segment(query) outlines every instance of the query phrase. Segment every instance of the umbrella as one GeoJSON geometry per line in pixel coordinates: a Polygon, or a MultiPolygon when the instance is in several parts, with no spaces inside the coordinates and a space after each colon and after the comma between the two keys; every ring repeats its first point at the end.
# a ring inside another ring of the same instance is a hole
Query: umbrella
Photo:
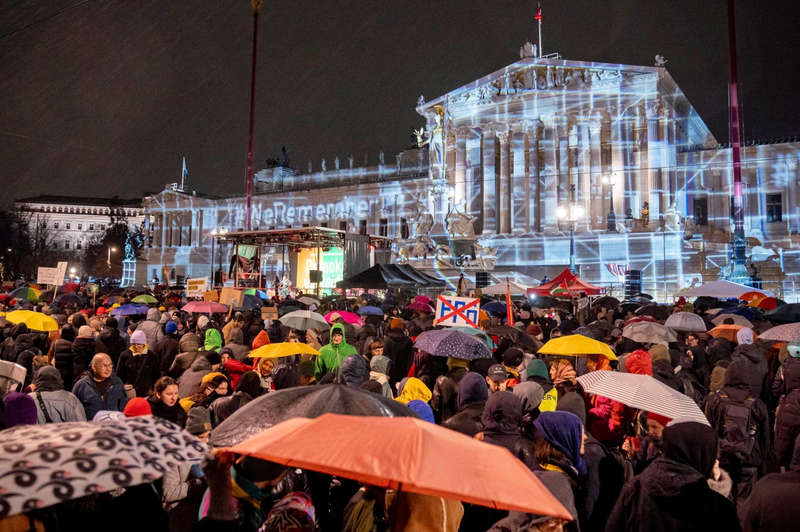
{"type": "Polygon", "coordinates": [[[771,328],[759,336],[763,340],[789,342],[800,342],[800,323],[791,323],[789,324],[781,325],[771,328]]]}
{"type": "Polygon", "coordinates": [[[568,335],[549,340],[544,346],[539,349],[538,354],[546,354],[568,356],[583,356],[593,354],[603,354],[610,360],[617,360],[616,356],[607,344],[587,337],[582,335],[568,335]]]}
{"type": "Polygon", "coordinates": [[[488,334],[499,337],[507,337],[514,343],[523,346],[526,350],[538,351],[539,345],[526,332],[516,327],[505,325],[494,327],[488,331],[488,334]]]}
{"type": "Polygon", "coordinates": [[[434,309],[427,303],[421,302],[414,302],[406,307],[408,310],[421,311],[430,313],[434,313],[434,309]]]}
{"type": "Polygon", "coordinates": [[[674,342],[677,341],[677,334],[670,328],[658,323],[644,322],[627,325],[623,330],[622,336],[630,339],[636,342],[645,343],[674,342]]]}
{"type": "Polygon", "coordinates": [[[306,344],[298,342],[280,342],[282,343],[268,344],[263,346],[250,352],[248,356],[252,358],[278,358],[296,355],[306,354],[315,355],[320,355],[321,353],[312,347],[306,344]]]}
{"type": "Polygon", "coordinates": [[[318,329],[323,330],[327,330],[331,327],[322,315],[313,311],[303,310],[297,310],[287,314],[280,318],[280,322],[287,327],[298,330],[318,329]]]}
{"type": "Polygon", "coordinates": [[[486,343],[487,347],[491,350],[498,348],[496,344],[490,335],[486,332],[482,330],[471,327],[463,326],[453,326],[448,329],[462,332],[470,335],[480,339],[486,343]]]}
{"type": "Polygon", "coordinates": [[[220,303],[205,301],[192,301],[183,306],[181,310],[191,313],[224,313],[228,311],[228,306],[220,303]]]}
{"type": "Polygon", "coordinates": [[[728,306],[730,307],[722,308],[717,314],[718,316],[725,315],[739,315],[746,318],[750,320],[760,315],[760,310],[750,307],[728,306]]]}
{"type": "Polygon", "coordinates": [[[166,420],[152,416],[142,416],[121,420],[94,422],[53,423],[18,426],[0,433],[2,441],[0,457],[0,467],[5,473],[0,478],[0,519],[25,511],[46,507],[94,493],[108,492],[154,481],[163,475],[166,470],[177,467],[180,462],[201,458],[209,449],[192,435],[166,420]]]}
{"type": "Polygon", "coordinates": [[[633,313],[638,309],[642,307],[641,303],[627,300],[629,301],[624,301],[620,303],[620,311],[623,318],[629,312],[633,313]]]}
{"type": "Polygon", "coordinates": [[[250,289],[245,290],[245,294],[248,295],[252,295],[258,297],[258,298],[267,300],[271,298],[264,292],[261,290],[252,288],[250,289]]]}
{"type": "Polygon", "coordinates": [[[757,300],[764,298],[765,296],[764,292],[755,291],[751,291],[743,294],[738,297],[739,300],[751,302],[757,300]]]}
{"type": "Polygon", "coordinates": [[[650,304],[643,306],[636,310],[634,314],[641,316],[650,316],[658,320],[665,320],[669,317],[669,312],[666,308],[653,304],[650,304]]]}
{"type": "Polygon", "coordinates": [[[481,310],[482,310],[496,314],[507,314],[507,303],[498,301],[493,301],[489,303],[481,306],[481,310]]]}
{"type": "Polygon", "coordinates": [[[412,300],[412,303],[421,303],[430,305],[431,304],[433,300],[429,297],[425,295],[417,295],[419,296],[415,296],[412,300]]]}
{"type": "Polygon", "coordinates": [[[687,418],[697,422],[709,425],[707,418],[691,398],[667,386],[651,376],[607,371],[596,371],[578,377],[578,381],[586,392],[620,402],[632,408],[654,413],[673,419],[687,418]]]}
{"type": "Polygon", "coordinates": [[[79,285],[75,283],[66,283],[58,287],[58,292],[61,293],[65,294],[70,293],[74,293],[79,287],[79,285]]]}
{"type": "MultiPolygon", "coordinates": [[[[737,335],[739,330],[747,328],[739,325],[729,324],[722,324],[724,325],[719,325],[707,332],[714,338],[725,338],[734,344],[738,344],[737,335]]],[[[754,331],[754,340],[758,338],[754,331]]]]}
{"type": "Polygon", "coordinates": [[[351,479],[380,487],[451,499],[498,509],[520,511],[572,520],[570,514],[527,468],[503,447],[488,444],[428,422],[412,418],[393,418],[351,417],[328,414],[315,419],[293,419],[265,431],[227,450],[279,463],[286,466],[311,470],[351,479]],[[370,434],[370,445],[363,446],[363,434],[370,434]]]}
{"type": "Polygon", "coordinates": [[[110,314],[115,317],[122,316],[135,315],[146,314],[149,309],[146,305],[138,304],[125,304],[127,305],[122,305],[112,310],[110,314]]]}
{"type": "Polygon", "coordinates": [[[692,331],[699,332],[705,332],[707,329],[705,322],[699,315],[688,312],[676,312],[669,316],[665,322],[664,325],[676,331],[683,331],[688,332],[692,331]]]}
{"type": "Polygon", "coordinates": [[[285,420],[295,418],[316,418],[326,413],[333,413],[354,416],[370,416],[393,417],[403,416],[418,417],[415,413],[404,405],[385,396],[339,384],[291,388],[264,395],[246,404],[225,420],[212,431],[210,443],[215,447],[235,445],[285,420]]]}
{"type": "Polygon", "coordinates": [[[623,326],[627,326],[634,323],[640,323],[644,322],[655,323],[660,323],[656,319],[649,316],[638,316],[625,321],[624,322],[623,326]]]}
{"type": "Polygon", "coordinates": [[[331,322],[330,316],[333,314],[339,314],[342,319],[347,323],[360,326],[363,326],[364,324],[363,320],[357,315],[351,312],[341,311],[332,311],[324,316],[325,321],[329,323],[331,322]]]}
{"type": "Polygon", "coordinates": [[[763,309],[770,310],[774,309],[779,306],[785,305],[787,303],[785,301],[772,297],[766,297],[750,302],[747,306],[757,308],[763,309]]]}
{"type": "Polygon", "coordinates": [[[121,304],[124,300],[125,298],[121,296],[117,295],[118,296],[110,296],[103,300],[102,303],[104,305],[110,305],[116,303],[121,304]]]}
{"type": "Polygon", "coordinates": [[[318,300],[308,296],[303,296],[298,299],[299,302],[304,304],[307,305],[317,305],[317,307],[320,303],[318,300]]]}
{"type": "MultiPolygon", "coordinates": [[[[42,292],[40,295],[39,298],[40,301],[51,301],[54,299],[55,295],[55,291],[56,290],[53,289],[42,292]]],[[[6,297],[9,297],[8,294],[2,294],[6,297]]]]}
{"type": "Polygon", "coordinates": [[[28,287],[21,287],[16,289],[9,293],[9,296],[15,299],[18,299],[34,301],[38,300],[42,292],[36,289],[28,287]]]}
{"type": "Polygon", "coordinates": [[[724,324],[725,320],[732,320],[734,325],[738,325],[744,327],[753,327],[753,323],[746,318],[740,315],[736,314],[723,314],[725,315],[718,316],[711,320],[715,325],[719,326],[724,324]]]}
{"type": "Polygon", "coordinates": [[[460,331],[444,329],[427,331],[418,336],[414,344],[416,348],[432,355],[467,360],[473,360],[492,357],[492,353],[483,340],[460,331]]]}
{"type": "Polygon", "coordinates": [[[620,302],[618,299],[611,296],[603,296],[596,299],[592,304],[593,307],[600,307],[616,309],[620,306],[620,302]]]}
{"type": "Polygon", "coordinates": [[[41,313],[25,310],[18,310],[9,313],[4,317],[10,322],[16,324],[25,323],[29,329],[43,332],[59,330],[57,322],[52,318],[41,313]]]}
{"type": "Polygon", "coordinates": [[[153,304],[159,302],[156,298],[148,294],[141,294],[141,295],[134,297],[132,300],[133,303],[146,304],[153,304]]]}
{"type": "Polygon", "coordinates": [[[764,319],[774,322],[783,323],[789,323],[800,322],[800,303],[789,304],[780,306],[764,314],[764,319]]]}
{"type": "Polygon", "coordinates": [[[84,302],[82,298],[76,294],[72,293],[65,293],[60,295],[55,298],[55,302],[59,304],[66,305],[83,305],[84,302]]]}
{"type": "Polygon", "coordinates": [[[235,308],[246,309],[256,309],[261,307],[264,303],[259,298],[253,295],[244,294],[243,299],[238,305],[234,305],[235,308]]]}
{"type": "Polygon", "coordinates": [[[591,331],[598,330],[602,330],[606,335],[615,329],[617,329],[615,325],[605,320],[597,320],[585,326],[591,331]]]}
{"type": "Polygon", "coordinates": [[[531,306],[536,308],[543,309],[547,309],[551,308],[558,307],[561,302],[554,297],[550,296],[534,296],[530,298],[530,302],[531,306]]]}
{"type": "Polygon", "coordinates": [[[359,309],[358,313],[363,316],[366,315],[383,316],[384,312],[380,308],[373,306],[366,306],[359,309]]]}
{"type": "Polygon", "coordinates": [[[278,313],[279,317],[281,317],[302,309],[301,309],[297,306],[293,305],[289,305],[287,306],[279,307],[278,309],[278,313]]]}

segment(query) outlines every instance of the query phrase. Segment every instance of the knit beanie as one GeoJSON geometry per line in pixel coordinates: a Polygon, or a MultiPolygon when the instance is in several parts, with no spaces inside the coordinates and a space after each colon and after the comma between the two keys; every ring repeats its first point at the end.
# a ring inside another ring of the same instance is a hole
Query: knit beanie
{"type": "Polygon", "coordinates": [[[141,398],[137,397],[129,400],[123,411],[126,417],[135,417],[147,415],[152,415],[152,411],[149,403],[146,398],[141,398]]]}
{"type": "Polygon", "coordinates": [[[195,406],[189,410],[185,430],[194,435],[199,435],[209,431],[212,429],[210,414],[207,408],[195,406]]]}
{"type": "Polygon", "coordinates": [[[147,343],[147,338],[144,332],[140,330],[136,330],[131,334],[130,341],[131,344],[137,344],[142,345],[147,343]]]}
{"type": "Polygon", "coordinates": [[[165,333],[170,334],[176,333],[178,328],[177,323],[173,321],[170,321],[166,323],[165,328],[165,333]]]}
{"type": "Polygon", "coordinates": [[[390,323],[390,329],[396,329],[401,330],[403,329],[404,323],[402,319],[400,318],[393,318],[390,323]]]}
{"type": "Polygon", "coordinates": [[[214,365],[221,364],[221,356],[218,352],[214,351],[208,351],[202,354],[204,355],[212,366],[214,365]]]}
{"type": "Polygon", "coordinates": [[[663,426],[661,427],[666,427],[667,425],[672,419],[662,415],[657,414],[652,412],[648,412],[647,416],[648,420],[653,420],[663,426]]]}
{"type": "Polygon", "coordinates": [[[20,425],[33,425],[37,423],[37,407],[33,398],[26,394],[15,392],[10,392],[3,398],[5,405],[5,412],[4,419],[6,428],[11,428],[20,425]]]}

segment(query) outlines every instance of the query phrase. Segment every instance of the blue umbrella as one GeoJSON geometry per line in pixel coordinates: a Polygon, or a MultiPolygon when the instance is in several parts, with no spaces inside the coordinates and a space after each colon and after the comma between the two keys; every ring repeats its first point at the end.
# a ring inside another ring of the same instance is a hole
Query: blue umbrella
{"type": "Polygon", "coordinates": [[[110,313],[113,317],[133,315],[137,315],[146,314],[149,309],[148,305],[136,304],[127,304],[114,308],[110,313]]]}
{"type": "Polygon", "coordinates": [[[490,335],[486,332],[472,327],[460,326],[454,326],[449,329],[459,331],[480,339],[485,342],[488,348],[492,350],[498,347],[490,335]]]}
{"type": "Polygon", "coordinates": [[[717,313],[717,316],[728,314],[734,314],[739,315],[749,320],[751,320],[760,315],[760,313],[751,307],[728,307],[723,309],[717,313]]]}
{"type": "Polygon", "coordinates": [[[83,299],[79,296],[73,293],[68,293],[59,295],[55,298],[55,302],[59,304],[68,305],[81,305],[84,303],[83,299]]]}
{"type": "Polygon", "coordinates": [[[363,316],[364,315],[368,315],[381,316],[385,313],[380,308],[373,306],[366,306],[359,309],[358,314],[363,316]]]}
{"type": "Polygon", "coordinates": [[[246,294],[243,301],[238,304],[235,308],[246,309],[254,309],[259,308],[263,306],[263,302],[257,296],[251,295],[246,294]]]}
{"type": "Polygon", "coordinates": [[[507,314],[507,306],[505,302],[493,301],[489,303],[481,306],[481,310],[498,314],[507,314]]]}
{"type": "Polygon", "coordinates": [[[491,358],[492,354],[486,343],[481,339],[457,330],[445,330],[428,331],[420,335],[414,344],[416,348],[435,356],[448,357],[467,360],[473,360],[485,358],[491,358]]]}

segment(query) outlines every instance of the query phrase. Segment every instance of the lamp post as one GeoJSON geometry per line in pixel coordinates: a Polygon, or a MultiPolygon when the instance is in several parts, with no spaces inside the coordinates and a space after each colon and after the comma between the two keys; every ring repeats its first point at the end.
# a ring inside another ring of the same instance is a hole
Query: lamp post
{"type": "Polygon", "coordinates": [[[607,233],[617,233],[616,224],[616,218],[613,205],[613,188],[616,183],[616,178],[615,174],[611,173],[609,174],[603,174],[601,178],[603,185],[608,186],[609,195],[608,193],[609,203],[609,211],[607,215],[607,233]]]}
{"type": "Polygon", "coordinates": [[[112,252],[116,252],[117,248],[109,246],[108,249],[107,259],[108,277],[110,277],[111,267],[111,254],[112,252]]]}
{"type": "Polygon", "coordinates": [[[558,208],[557,213],[558,218],[569,223],[570,227],[570,256],[569,269],[573,274],[577,274],[577,270],[575,260],[574,234],[577,223],[584,215],[584,210],[579,204],[575,202],[575,185],[570,185],[570,193],[569,204],[566,206],[562,205],[558,208]]]}

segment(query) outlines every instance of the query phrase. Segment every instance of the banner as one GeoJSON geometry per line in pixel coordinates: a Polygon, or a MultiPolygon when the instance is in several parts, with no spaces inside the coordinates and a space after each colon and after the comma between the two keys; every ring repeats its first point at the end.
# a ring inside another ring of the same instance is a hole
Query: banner
{"type": "Polygon", "coordinates": [[[38,267],[37,276],[37,282],[40,286],[47,285],[52,285],[61,284],[61,281],[59,277],[60,272],[59,268],[38,267]]]}
{"type": "Polygon", "coordinates": [[[480,304],[480,299],[476,298],[471,298],[439,295],[437,298],[437,303],[434,324],[446,326],[462,326],[478,328],[480,304]]]}
{"type": "Polygon", "coordinates": [[[208,290],[208,277],[203,277],[201,278],[197,278],[187,279],[186,284],[186,297],[191,297],[196,298],[203,297],[204,293],[208,290]]]}

